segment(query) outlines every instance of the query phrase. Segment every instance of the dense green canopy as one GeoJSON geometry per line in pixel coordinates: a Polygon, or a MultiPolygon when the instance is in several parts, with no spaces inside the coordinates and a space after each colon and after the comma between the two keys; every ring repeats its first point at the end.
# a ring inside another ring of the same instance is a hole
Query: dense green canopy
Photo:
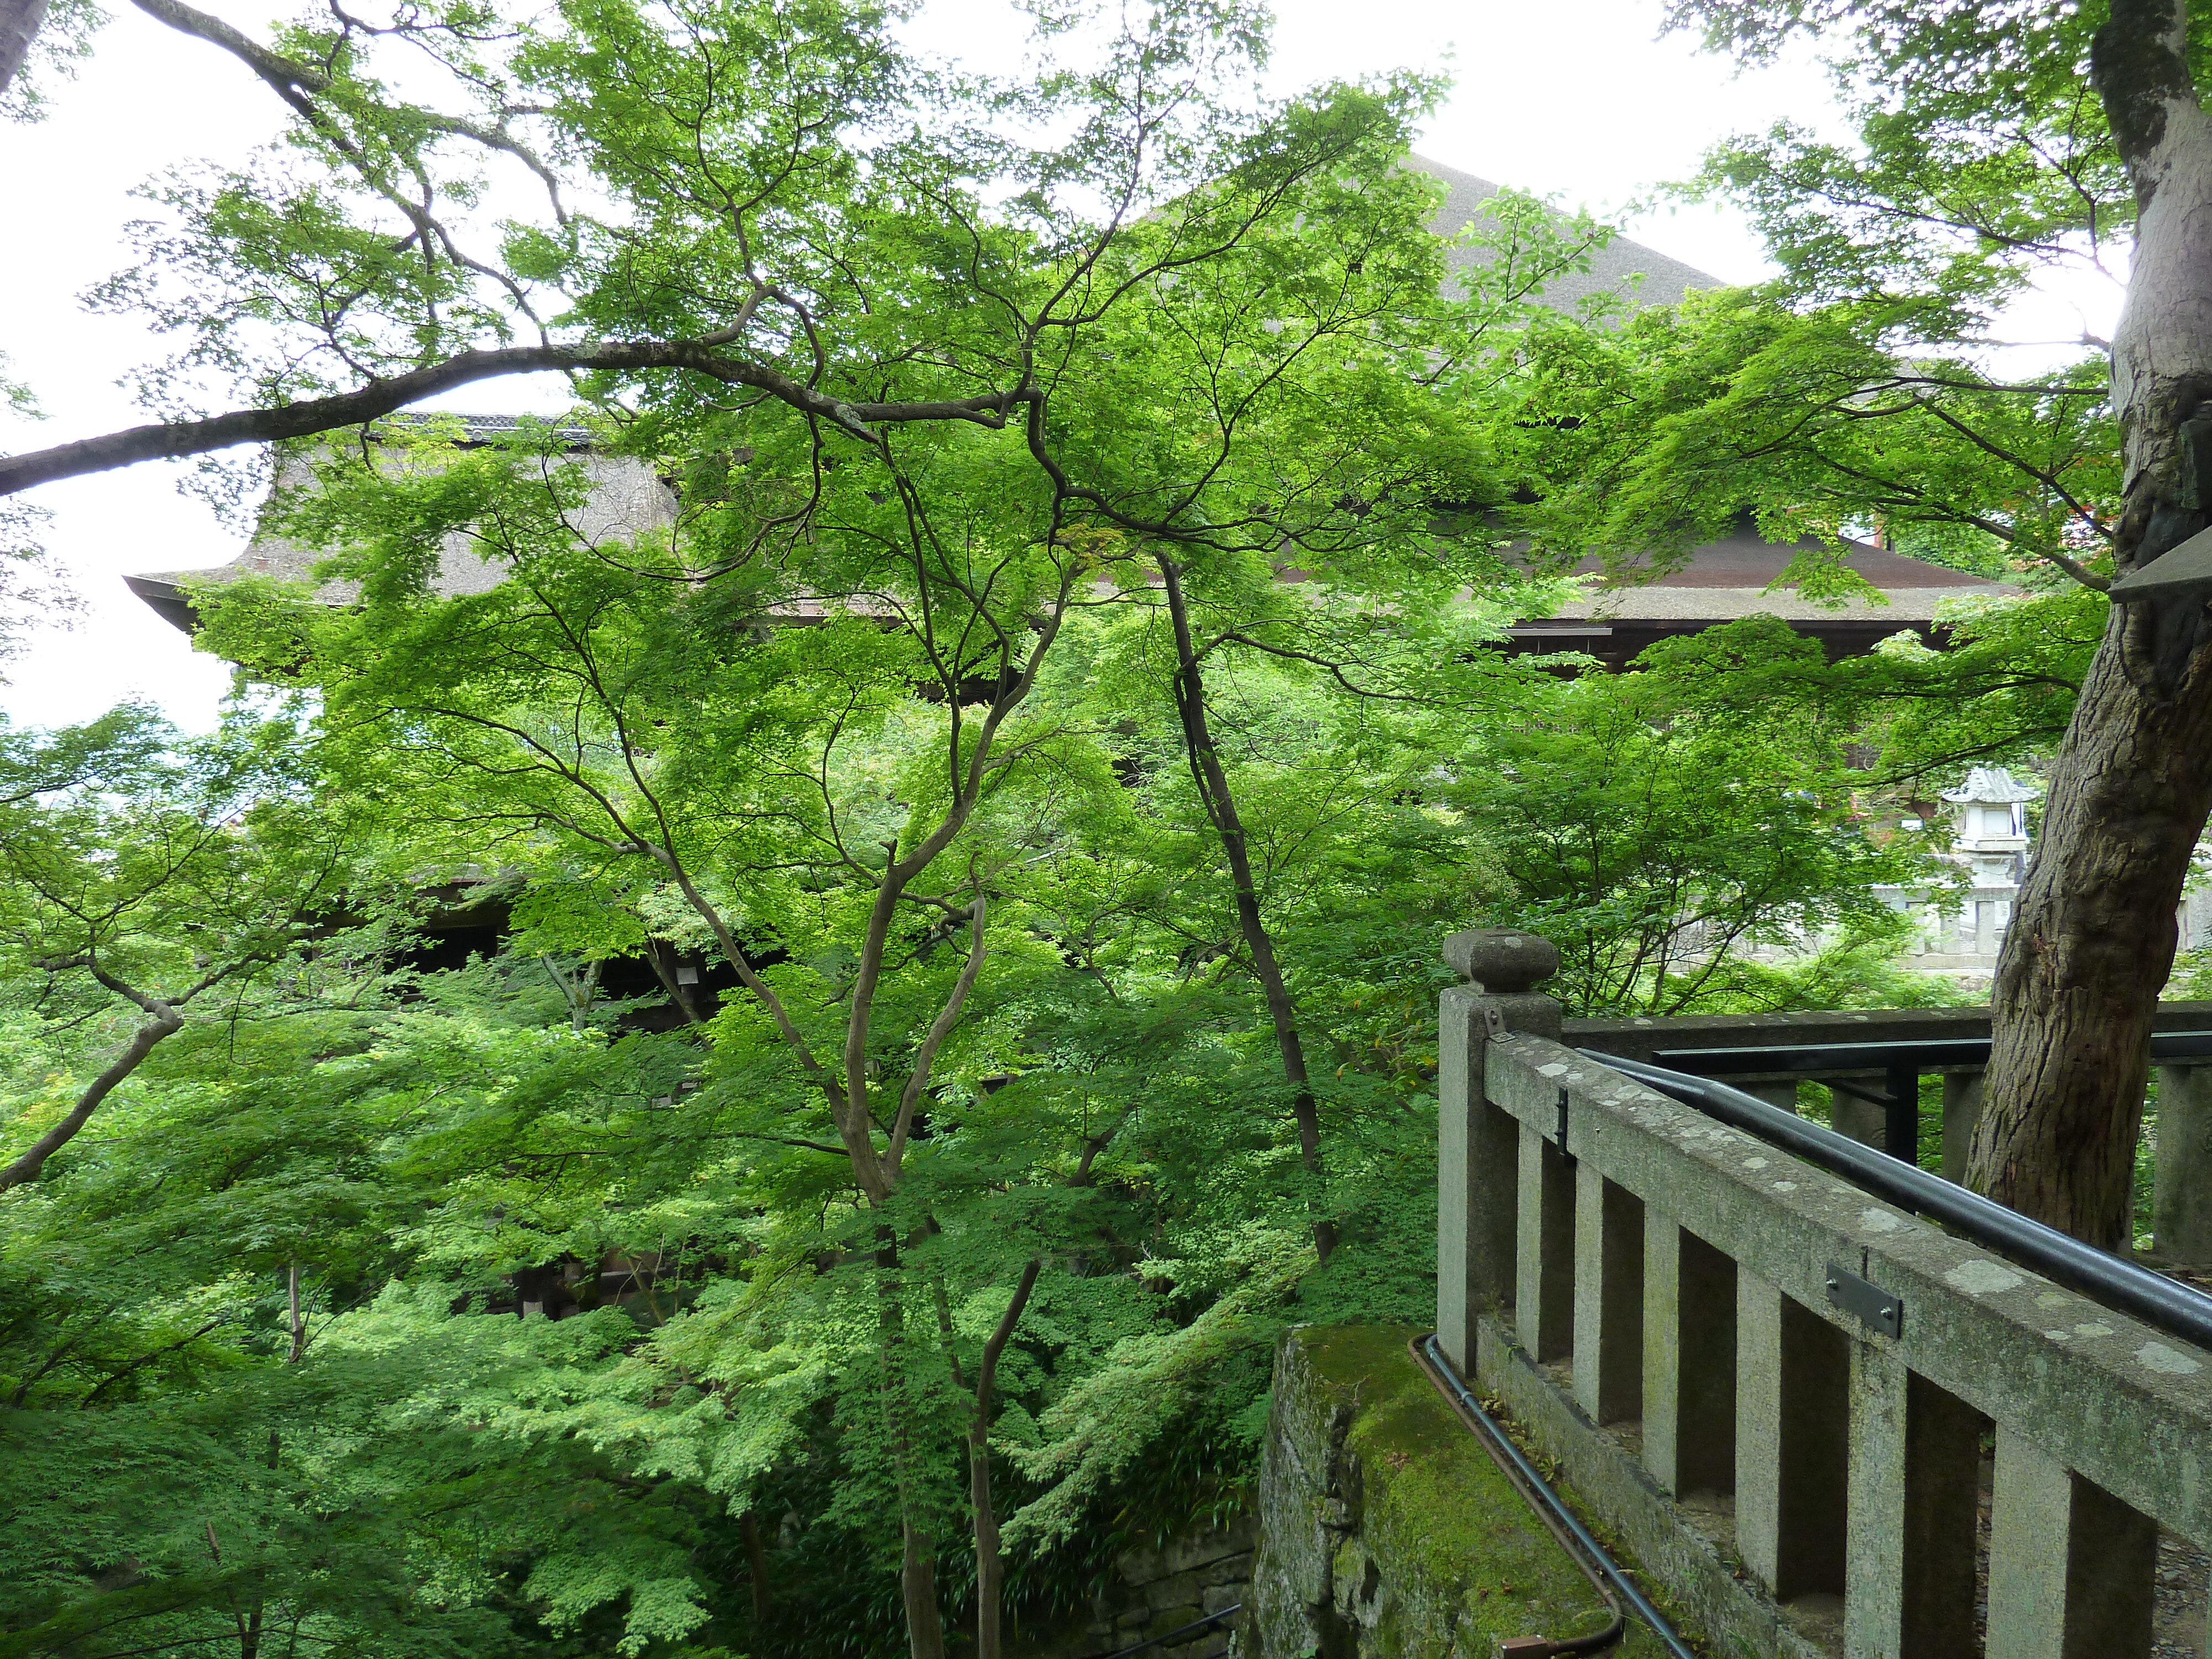
{"type": "MultiPolygon", "coordinates": [[[[1586,546],[1667,548],[1745,507],[1832,533],[1879,516],[1966,568],[2064,553],[2070,489],[2108,489],[2110,436],[2065,375],[2005,416],[2052,477],[2035,489],[1953,419],[1964,398],[1863,306],[1764,293],[1564,317],[1538,302],[1594,233],[1525,198],[1500,198],[1449,288],[1430,182],[1398,164],[1436,86],[1418,77],[1259,98],[1260,15],[1224,3],[1040,16],[1036,76],[986,83],[907,56],[893,14],[830,4],[590,0],[523,20],[474,5],[310,16],[262,47],[168,0],[146,8],[257,68],[296,120],[252,174],[173,178],[143,260],[106,291],[179,331],[164,389],[233,375],[256,421],[168,428],[169,453],[258,435],[299,439],[265,528],[313,547],[347,598],[250,580],[198,592],[205,645],[244,666],[223,731],[188,743],[135,710],[0,750],[0,1066],[1,1431],[12,1507],[0,1544],[0,1656],[267,1655],[934,1653],[1072,1616],[1115,1549],[1240,1504],[1264,1416],[1268,1341],[1293,1319],[1422,1319],[1432,1309],[1434,1000],[1444,932],[1499,922],[1559,939],[1577,1012],[1775,1006],[1903,994],[1902,924],[1869,888],[1930,878],[1923,847],[1875,820],[1960,758],[2033,753],[2063,725],[2101,599],[2047,596],[1968,619],[1948,655],[1907,640],[1843,665],[1769,618],[1716,630],[1611,678],[1502,653],[1502,629],[1560,591],[1546,572],[1586,546]],[[573,370],[573,413],[483,444],[440,422],[362,425],[440,385],[548,365],[573,370]],[[611,526],[592,507],[595,465],[630,465],[671,510],[611,526]],[[464,904],[500,932],[464,961],[430,943],[464,904]],[[454,594],[437,573],[467,556],[501,580],[454,594]]],[[[7,487],[132,457],[95,445],[0,463],[7,487]]]]}

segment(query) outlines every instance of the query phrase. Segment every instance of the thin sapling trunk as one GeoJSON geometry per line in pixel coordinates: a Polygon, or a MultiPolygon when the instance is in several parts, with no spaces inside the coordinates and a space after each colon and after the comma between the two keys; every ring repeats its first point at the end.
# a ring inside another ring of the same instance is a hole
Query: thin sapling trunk
{"type": "Polygon", "coordinates": [[[1033,1258],[1026,1263],[1014,1295],[986,1346],[978,1368],[975,1412],[968,1434],[977,1572],[977,1612],[976,1659],[1001,1659],[1000,1605],[1004,1569],[1000,1534],[992,1497],[988,1439],[997,1364],[1018,1322],[1040,1271],[1042,1259],[1033,1258]]]}
{"type": "MultiPolygon", "coordinates": [[[[1269,932],[1261,914],[1244,830],[1211,734],[1199,657],[1195,653],[1182,582],[1182,568],[1175,560],[1159,557],[1178,657],[1173,690],[1189,764],[1208,818],[1215,828],[1231,867],[1240,930],[1268,1008],[1286,1081],[1290,1085],[1304,1168],[1318,1182],[1322,1172],[1318,1106],[1310,1082],[1292,1001],[1285,985],[1269,932]]],[[[1312,1225],[1318,1256],[1325,1263],[1335,1246],[1335,1228],[1325,1215],[1317,1214],[1312,1225]]]]}
{"type": "Polygon", "coordinates": [[[742,1528],[749,1573],[751,1614],[757,1625],[765,1619],[772,1604],[766,1552],[758,1522],[757,1510],[749,1508],[743,1517],[742,1528]]]}

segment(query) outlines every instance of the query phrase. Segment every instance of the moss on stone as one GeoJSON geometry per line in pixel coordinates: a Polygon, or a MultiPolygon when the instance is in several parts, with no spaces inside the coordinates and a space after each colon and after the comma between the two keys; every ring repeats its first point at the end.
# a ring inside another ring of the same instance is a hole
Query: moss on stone
{"type": "MultiPolygon", "coordinates": [[[[1290,1334],[1278,1370],[1279,1403],[1291,1369],[1305,1374],[1289,1392],[1349,1415],[1338,1480],[1344,1511],[1332,1565],[1338,1600],[1361,1607],[1357,1650],[1363,1659],[1485,1659],[1498,1639],[1518,1636],[1573,1637],[1601,1629],[1609,1615],[1574,1561],[1548,1533],[1413,1358],[1407,1344],[1416,1332],[1401,1327],[1305,1328],[1290,1334]]],[[[1629,1639],[1617,1652],[1636,1656],[1662,1652],[1649,1632],[1632,1623],[1629,1639]]]]}

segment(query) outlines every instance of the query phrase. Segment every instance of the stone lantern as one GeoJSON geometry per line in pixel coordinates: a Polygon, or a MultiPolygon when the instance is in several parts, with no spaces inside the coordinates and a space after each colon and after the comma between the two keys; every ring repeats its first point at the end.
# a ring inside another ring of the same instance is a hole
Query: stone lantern
{"type": "Polygon", "coordinates": [[[2024,870],[2025,857],[2029,843],[2024,820],[2024,804],[2033,798],[2033,792],[2014,779],[2006,769],[1976,767],[1959,788],[1943,793],[1942,799],[1955,809],[1954,851],[1973,873],[1977,886],[2016,885],[2024,870]]]}
{"type": "Polygon", "coordinates": [[[1976,767],[1960,787],[1942,793],[1954,814],[1954,833],[1950,858],[1967,871],[1972,886],[1960,908],[1947,920],[1937,951],[1958,966],[1994,967],[2024,876],[2029,843],[2023,808],[2035,793],[2002,768],[1976,767]]]}

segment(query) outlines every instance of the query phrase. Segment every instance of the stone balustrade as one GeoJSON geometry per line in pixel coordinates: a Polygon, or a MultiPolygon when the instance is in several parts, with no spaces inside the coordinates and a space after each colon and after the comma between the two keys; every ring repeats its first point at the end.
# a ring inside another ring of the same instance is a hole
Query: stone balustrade
{"type": "Polygon", "coordinates": [[[1990,1659],[2148,1659],[2160,1530],[2212,1547],[2212,1354],[2100,1304],[1580,1055],[1563,1042],[1558,1007],[1534,989],[1558,958],[1533,935],[1488,932],[1454,936],[1446,955],[1474,982],[1443,994],[1440,1130],[1439,1340],[1450,1362],[1497,1397],[1679,1604],[1728,1651],[1896,1659],[1984,1653],[1990,1659]]]}

